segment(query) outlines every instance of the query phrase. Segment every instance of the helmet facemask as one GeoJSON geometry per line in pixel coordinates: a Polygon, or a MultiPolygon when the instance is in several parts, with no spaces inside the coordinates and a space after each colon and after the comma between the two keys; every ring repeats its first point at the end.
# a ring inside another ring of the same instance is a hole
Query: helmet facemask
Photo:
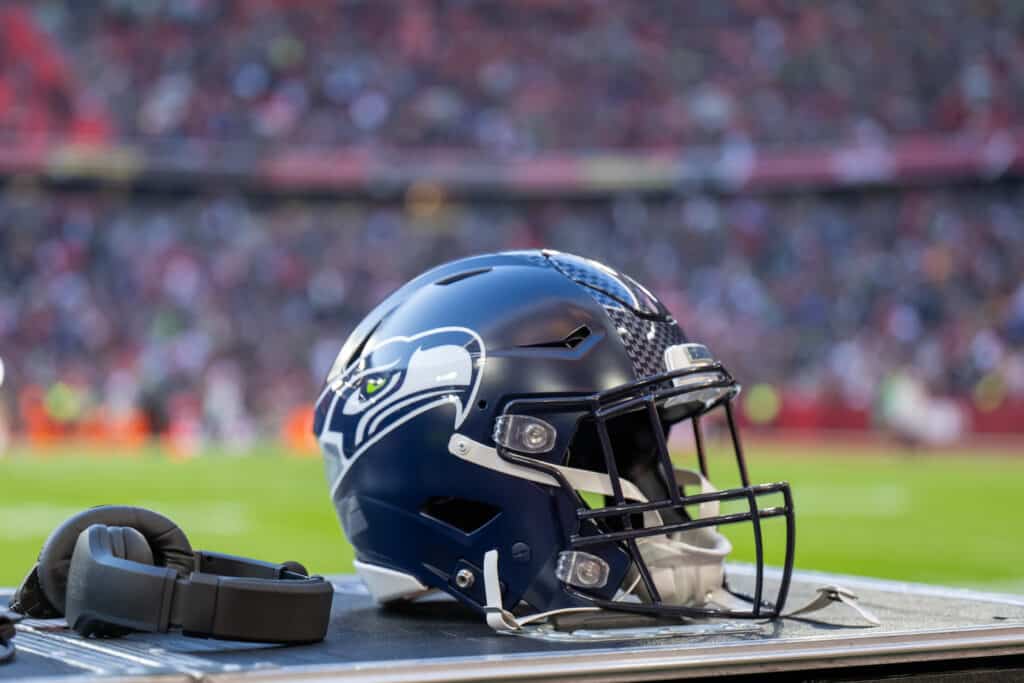
{"type": "Polygon", "coordinates": [[[529,425],[531,420],[550,429],[544,418],[562,410],[583,414],[562,465],[549,464],[525,453],[526,447],[506,433],[496,433],[497,456],[518,470],[529,469],[555,480],[576,502],[576,528],[567,530],[566,549],[560,553],[556,574],[568,593],[597,607],[668,617],[776,618],[783,611],[793,564],[794,521],[792,498],[787,483],[750,484],[731,405],[740,388],[726,370],[701,345],[689,344],[670,347],[665,353],[668,372],[587,397],[515,399],[508,404],[499,424],[529,425]],[[715,409],[723,410],[732,443],[741,486],[719,491],[709,481],[706,448],[701,429],[701,416],[715,409]],[[724,563],[733,546],[716,528],[723,525],[751,524],[755,557],[755,578],[751,597],[731,592],[726,584],[724,563]],[[784,517],[786,526],[785,559],[781,580],[773,601],[764,600],[764,550],[762,519],[784,517]],[[699,470],[678,469],[671,461],[667,440],[670,426],[689,421],[692,426],[699,470]],[[628,556],[628,567],[612,597],[606,585],[615,572],[607,560],[614,549],[628,556]],[[742,510],[721,514],[720,504],[741,500],[742,510]],[[765,506],[763,498],[782,495],[782,505],[765,506]],[[580,494],[586,491],[603,493],[603,500],[580,494]]]}

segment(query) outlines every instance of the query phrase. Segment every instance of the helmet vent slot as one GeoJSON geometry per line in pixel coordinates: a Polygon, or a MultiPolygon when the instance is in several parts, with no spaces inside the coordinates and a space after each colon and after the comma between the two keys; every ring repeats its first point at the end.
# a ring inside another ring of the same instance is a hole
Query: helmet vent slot
{"type": "Polygon", "coordinates": [[[523,345],[520,348],[559,348],[574,349],[587,339],[592,334],[590,329],[587,325],[582,325],[571,332],[561,340],[523,345]]]}
{"type": "Polygon", "coordinates": [[[454,497],[431,497],[424,504],[419,512],[423,515],[452,527],[466,534],[471,534],[487,524],[500,514],[500,508],[485,503],[454,497]]]}
{"type": "Polygon", "coordinates": [[[345,361],[344,367],[347,369],[354,362],[361,357],[364,350],[370,338],[373,334],[380,327],[381,321],[377,321],[373,326],[363,337],[353,351],[345,361]]]}
{"type": "Polygon", "coordinates": [[[465,271],[451,275],[436,281],[434,285],[446,286],[490,271],[491,267],[486,267],[465,271]]]}

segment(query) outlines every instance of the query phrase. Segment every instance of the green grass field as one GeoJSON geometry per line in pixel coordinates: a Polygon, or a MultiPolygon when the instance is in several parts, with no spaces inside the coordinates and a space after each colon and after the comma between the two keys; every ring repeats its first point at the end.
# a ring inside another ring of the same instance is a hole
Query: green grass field
{"type": "MultiPolygon", "coordinates": [[[[1024,458],[961,454],[913,455],[860,448],[759,444],[748,449],[752,480],[763,481],[787,479],[793,484],[797,514],[797,567],[1024,593],[1024,458]]],[[[318,573],[350,571],[352,555],[329,504],[320,460],[289,458],[269,447],[241,456],[215,453],[185,462],[171,462],[155,452],[132,458],[95,456],[66,447],[37,458],[17,448],[0,462],[0,586],[19,582],[51,528],[83,507],[107,503],[151,506],[176,520],[190,533],[194,546],[276,560],[297,559],[318,573]]],[[[716,455],[711,462],[712,475],[719,486],[730,485],[731,463],[716,455]]],[[[753,557],[748,538],[731,530],[740,560],[753,557]]]]}

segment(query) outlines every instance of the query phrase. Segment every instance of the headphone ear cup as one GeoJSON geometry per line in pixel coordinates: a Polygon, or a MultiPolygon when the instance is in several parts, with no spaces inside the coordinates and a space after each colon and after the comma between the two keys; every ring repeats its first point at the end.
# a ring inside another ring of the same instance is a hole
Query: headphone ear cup
{"type": "Polygon", "coordinates": [[[144,535],[133,527],[115,526],[106,527],[111,543],[111,552],[115,557],[148,565],[154,565],[153,551],[144,535]]]}
{"type": "MultiPolygon", "coordinates": [[[[34,575],[41,593],[59,616],[65,614],[67,582],[73,553],[79,535],[89,527],[96,524],[112,527],[129,527],[139,533],[146,545],[149,552],[148,564],[159,564],[174,568],[181,575],[186,575],[192,570],[193,556],[191,546],[183,531],[168,518],[160,514],[146,509],[128,506],[99,506],[74,515],[54,530],[43,545],[34,575]]],[[[136,539],[126,541],[128,554],[142,552],[136,539]]]]}
{"type": "Polygon", "coordinates": [[[89,550],[90,546],[108,549],[109,556],[120,559],[149,565],[153,565],[153,552],[145,536],[135,528],[94,524],[80,533],[76,541],[69,568],[65,594],[65,614],[72,629],[84,636],[117,637],[130,633],[133,629],[107,622],[101,614],[105,611],[104,602],[113,598],[110,594],[112,588],[116,595],[117,589],[110,585],[95,585],[96,576],[90,577],[90,564],[95,562],[89,550]]]}

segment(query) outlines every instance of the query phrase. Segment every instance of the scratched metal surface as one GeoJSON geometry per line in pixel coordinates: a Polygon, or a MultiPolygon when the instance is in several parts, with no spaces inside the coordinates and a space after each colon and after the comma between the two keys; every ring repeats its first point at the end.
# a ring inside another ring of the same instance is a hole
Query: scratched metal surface
{"type": "MultiPolygon", "coordinates": [[[[1024,596],[995,595],[910,584],[801,572],[796,576],[791,599],[793,606],[809,600],[818,586],[836,582],[859,593],[862,603],[882,618],[883,626],[867,629],[854,613],[835,605],[809,619],[762,623],[756,632],[614,642],[564,643],[493,634],[478,617],[453,602],[433,602],[384,611],[373,606],[362,585],[352,577],[338,577],[330,634],[322,644],[282,647],[186,638],[177,634],[136,634],[117,640],[84,640],[51,624],[27,623],[15,639],[21,648],[15,662],[0,667],[0,679],[99,677],[227,680],[237,678],[364,680],[445,680],[530,677],[617,679],[807,669],[828,662],[830,666],[925,659],[1024,654],[1024,596]]],[[[740,586],[749,575],[748,567],[738,566],[731,569],[732,581],[740,586]]]]}

